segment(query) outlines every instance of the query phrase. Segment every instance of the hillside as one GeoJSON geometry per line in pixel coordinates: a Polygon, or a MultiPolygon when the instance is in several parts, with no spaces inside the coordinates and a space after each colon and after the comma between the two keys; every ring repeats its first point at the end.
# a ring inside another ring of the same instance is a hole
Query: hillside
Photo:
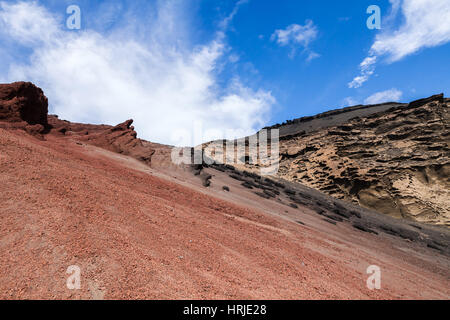
{"type": "MultiPolygon", "coordinates": [[[[300,183],[325,193],[333,197],[365,207],[393,217],[439,225],[450,226],[450,124],[449,101],[440,94],[429,98],[416,101],[409,104],[398,104],[392,103],[370,106],[358,106],[332,111],[312,117],[301,118],[271,127],[280,130],[280,164],[279,177],[291,181],[300,183]]],[[[248,165],[242,168],[250,170],[258,170],[259,166],[248,165]]]]}
{"type": "Polygon", "coordinates": [[[276,178],[268,179],[228,166],[176,166],[170,162],[171,147],[149,142],[138,138],[130,120],[116,126],[79,124],[61,120],[56,116],[48,115],[48,102],[43,92],[30,83],[0,84],[0,269],[0,299],[433,299],[449,299],[450,235],[448,228],[397,219],[342,201],[298,183],[276,178]],[[367,268],[375,264],[382,269],[382,290],[367,289],[367,268]],[[81,290],[69,290],[66,286],[67,268],[73,264],[81,268],[81,290]]]}

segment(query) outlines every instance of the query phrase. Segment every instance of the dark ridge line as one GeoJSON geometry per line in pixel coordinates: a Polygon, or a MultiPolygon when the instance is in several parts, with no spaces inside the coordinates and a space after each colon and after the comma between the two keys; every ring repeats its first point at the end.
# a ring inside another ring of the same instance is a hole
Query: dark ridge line
{"type": "Polygon", "coordinates": [[[407,103],[387,102],[386,103],[370,105],[358,105],[346,107],[344,108],[331,110],[311,116],[306,116],[289,120],[281,124],[277,124],[270,126],[262,128],[265,129],[275,129],[279,128],[283,126],[295,124],[299,123],[308,122],[315,119],[319,119],[327,117],[346,113],[363,109],[383,106],[390,105],[394,105],[393,108],[401,106],[407,106],[407,103]]]}
{"type": "Polygon", "coordinates": [[[276,129],[284,126],[289,125],[300,123],[308,122],[315,119],[320,119],[359,110],[363,109],[367,109],[376,107],[392,105],[393,106],[389,110],[398,108],[399,107],[409,107],[413,108],[421,106],[432,101],[438,100],[441,103],[450,99],[444,98],[444,94],[440,93],[429,97],[413,101],[409,103],[385,102],[385,103],[369,105],[358,105],[346,107],[340,109],[336,109],[328,111],[312,116],[306,116],[287,121],[281,124],[276,124],[271,126],[265,127],[262,129],[276,129]]]}

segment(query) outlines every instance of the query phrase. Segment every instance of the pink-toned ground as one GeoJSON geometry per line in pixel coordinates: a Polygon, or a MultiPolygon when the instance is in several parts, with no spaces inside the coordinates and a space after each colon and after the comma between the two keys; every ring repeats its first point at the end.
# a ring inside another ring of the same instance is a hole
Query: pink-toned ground
{"type": "Polygon", "coordinates": [[[361,232],[345,224],[333,225],[326,222],[307,208],[289,209],[284,205],[259,198],[225,175],[215,174],[212,187],[203,189],[198,178],[180,169],[169,168],[153,163],[151,167],[130,157],[89,145],[70,136],[51,134],[40,140],[20,130],[0,130],[0,299],[407,299],[448,299],[450,295],[449,258],[439,252],[383,234],[378,236],[361,232]],[[366,286],[366,267],[377,264],[382,269],[381,290],[369,291],[366,286]],[[66,269],[73,264],[81,267],[81,290],[68,290],[66,269]],[[231,192],[222,191],[222,185],[230,186],[231,192]]]}

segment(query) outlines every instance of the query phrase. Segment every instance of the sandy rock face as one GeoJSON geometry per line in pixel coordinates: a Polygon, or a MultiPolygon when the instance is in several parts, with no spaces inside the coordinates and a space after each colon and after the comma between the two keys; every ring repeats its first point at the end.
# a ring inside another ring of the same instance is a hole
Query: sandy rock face
{"type": "Polygon", "coordinates": [[[47,127],[48,101],[42,90],[31,83],[27,82],[17,82],[10,84],[0,84],[0,121],[16,122],[20,122],[24,121],[30,125],[39,125],[47,127]]]}
{"type": "Polygon", "coordinates": [[[361,117],[356,117],[338,125],[287,137],[280,141],[281,163],[279,175],[289,180],[299,182],[341,199],[390,215],[435,224],[450,226],[450,212],[449,103],[442,94],[408,104],[396,106],[388,110],[361,117]]]}

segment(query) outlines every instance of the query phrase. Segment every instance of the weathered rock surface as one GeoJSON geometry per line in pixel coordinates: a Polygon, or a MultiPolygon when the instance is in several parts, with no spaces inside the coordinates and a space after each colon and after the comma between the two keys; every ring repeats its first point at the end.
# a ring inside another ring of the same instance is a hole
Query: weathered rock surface
{"type": "Polygon", "coordinates": [[[43,91],[31,83],[27,82],[18,82],[10,84],[0,84],[0,120],[11,122],[20,122],[24,121],[31,125],[38,125],[47,126],[48,101],[43,92],[43,91]]]}
{"type": "MultiPolygon", "coordinates": [[[[298,182],[333,196],[389,215],[434,224],[450,226],[450,212],[449,101],[441,95],[432,97],[414,102],[408,105],[398,104],[387,110],[373,113],[364,115],[353,114],[353,118],[330,126],[322,126],[315,124],[316,129],[309,132],[304,131],[308,121],[298,122],[303,128],[296,128],[289,124],[289,131],[281,136],[280,149],[281,158],[279,176],[288,180],[298,182]]],[[[337,111],[331,117],[341,116],[337,111]]],[[[317,117],[309,120],[317,121],[317,117]]]]}
{"type": "Polygon", "coordinates": [[[38,138],[43,140],[43,135],[49,128],[47,119],[48,107],[48,101],[42,90],[31,83],[27,82],[17,82],[10,84],[0,84],[0,128],[4,128],[21,129],[38,138]]]}
{"type": "Polygon", "coordinates": [[[128,120],[118,125],[96,133],[86,135],[82,140],[99,147],[118,153],[131,156],[150,165],[152,156],[155,152],[151,147],[145,146],[141,139],[137,138],[137,134],[132,125],[133,120],[128,120]]]}

